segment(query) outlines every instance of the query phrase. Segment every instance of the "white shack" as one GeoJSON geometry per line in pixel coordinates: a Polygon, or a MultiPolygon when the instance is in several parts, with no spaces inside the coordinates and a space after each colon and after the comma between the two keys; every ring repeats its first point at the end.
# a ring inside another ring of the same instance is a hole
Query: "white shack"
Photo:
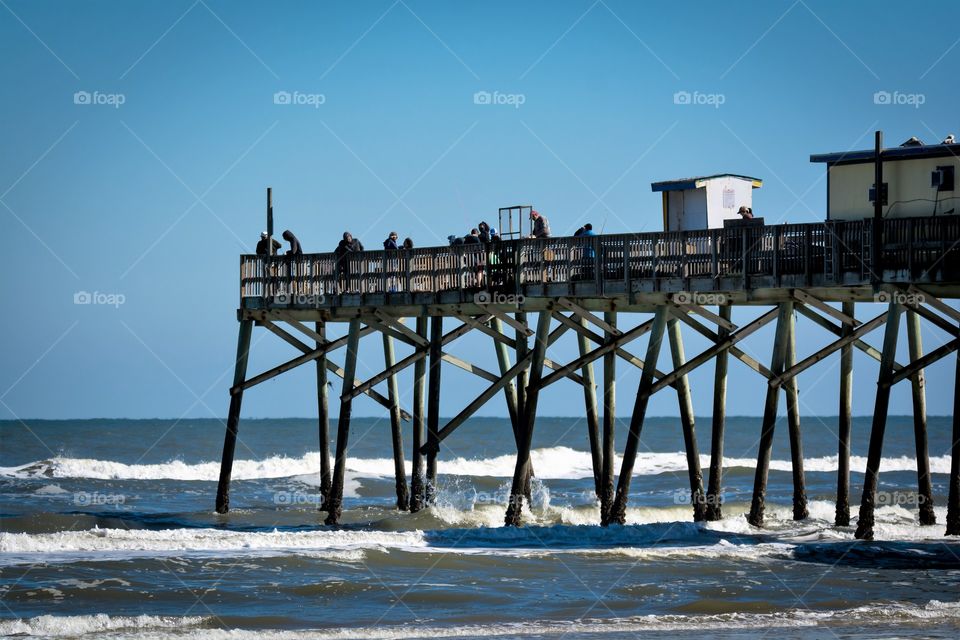
{"type": "Polygon", "coordinates": [[[737,212],[742,205],[752,209],[752,190],[762,186],[762,180],[752,177],[734,174],[718,174],[714,175],[651,183],[652,190],[663,194],[664,231],[698,230],[712,228],[723,228],[725,220],[741,219],[737,212]]]}
{"type": "MultiPolygon", "coordinates": [[[[883,149],[881,155],[883,178],[882,197],[884,218],[921,217],[940,215],[955,215],[960,209],[960,194],[957,190],[957,175],[960,171],[960,146],[951,135],[939,144],[926,145],[916,138],[912,138],[899,147],[883,149]]],[[[810,155],[810,161],[827,165],[827,220],[856,220],[874,217],[875,150],[869,150],[810,155]]]]}

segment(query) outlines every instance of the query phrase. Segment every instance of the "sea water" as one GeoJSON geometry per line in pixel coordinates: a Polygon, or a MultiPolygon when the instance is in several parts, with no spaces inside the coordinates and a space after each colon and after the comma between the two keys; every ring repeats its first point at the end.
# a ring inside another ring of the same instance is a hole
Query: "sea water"
{"type": "MultiPolygon", "coordinates": [[[[854,420],[851,484],[852,526],[833,527],[837,461],[837,418],[803,417],[809,519],[793,522],[791,468],[785,421],[779,423],[771,466],[765,529],[746,524],[760,429],[759,418],[727,418],[722,521],[694,524],[682,433],[675,417],[646,420],[625,525],[601,528],[585,424],[583,418],[538,418],[534,440],[532,505],[519,529],[502,527],[515,453],[509,420],[473,418],[442,444],[436,504],[416,515],[397,511],[388,419],[354,419],[348,455],[342,527],[324,527],[318,496],[320,462],[316,419],[243,420],[236,452],[229,515],[213,512],[224,426],[220,420],[0,421],[0,634],[55,637],[346,638],[520,637],[561,638],[805,638],[958,637],[960,633],[960,540],[944,538],[951,418],[929,418],[929,448],[937,526],[920,527],[917,522],[916,462],[911,417],[893,417],[888,424],[881,475],[875,542],[853,540],[870,426],[869,418],[854,420]]],[[[709,467],[710,418],[700,418],[697,425],[704,478],[709,467]]],[[[410,426],[404,424],[406,466],[410,471],[410,426]]],[[[618,451],[628,424],[618,420],[618,451]]]]}

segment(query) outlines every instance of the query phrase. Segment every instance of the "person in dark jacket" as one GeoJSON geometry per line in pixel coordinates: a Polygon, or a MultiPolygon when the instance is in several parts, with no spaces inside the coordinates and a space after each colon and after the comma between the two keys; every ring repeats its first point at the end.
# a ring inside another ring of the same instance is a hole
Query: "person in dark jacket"
{"type": "Polygon", "coordinates": [[[271,255],[269,248],[271,244],[273,249],[272,254],[276,255],[278,250],[282,247],[281,243],[275,239],[269,238],[268,233],[266,231],[262,232],[259,240],[256,246],[256,255],[271,255]]]}
{"type": "Polygon", "coordinates": [[[532,225],[531,238],[547,238],[551,236],[549,221],[536,210],[532,210],[530,214],[530,218],[532,225]]]}
{"type": "Polygon", "coordinates": [[[399,248],[397,241],[398,239],[398,234],[393,230],[389,235],[387,239],[383,241],[383,246],[385,250],[398,250],[399,248]]]}
{"type": "Polygon", "coordinates": [[[490,228],[489,224],[484,221],[481,221],[477,228],[479,232],[479,237],[481,242],[485,244],[491,242],[491,235],[490,228]]]}
{"type": "Polygon", "coordinates": [[[344,232],[341,240],[334,251],[336,260],[336,279],[339,292],[342,293],[348,288],[350,276],[349,261],[350,254],[354,251],[353,246],[355,241],[350,232],[344,232]]]}
{"type": "Polygon", "coordinates": [[[464,236],[463,241],[463,245],[477,245],[481,244],[480,234],[478,229],[474,227],[468,235],[464,236]]]}
{"type": "Polygon", "coordinates": [[[464,243],[463,238],[458,236],[452,235],[448,235],[447,239],[450,247],[459,246],[464,243]]]}
{"type": "Polygon", "coordinates": [[[290,248],[286,253],[286,255],[300,256],[303,252],[299,241],[290,230],[285,230],[282,235],[282,238],[290,244],[290,248]]]}
{"type": "Polygon", "coordinates": [[[414,248],[414,244],[411,238],[407,237],[408,238],[405,238],[403,242],[402,247],[404,250],[411,250],[414,248]]]}

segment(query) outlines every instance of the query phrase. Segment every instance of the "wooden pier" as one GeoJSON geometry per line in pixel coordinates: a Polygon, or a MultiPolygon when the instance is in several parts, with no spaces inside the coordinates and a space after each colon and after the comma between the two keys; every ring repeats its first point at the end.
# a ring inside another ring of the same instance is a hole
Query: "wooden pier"
{"type": "MultiPolygon", "coordinates": [[[[323,504],[328,525],[340,521],[353,399],[366,394],[390,413],[398,509],[417,511],[433,501],[441,444],[485,404],[502,394],[512,423],[517,456],[505,523],[518,526],[533,473],[530,455],[541,391],[555,382],[580,386],[602,524],[624,523],[633,470],[650,397],[669,388],[677,394],[695,520],[716,520],[722,516],[723,441],[728,361],[734,357],[755,372],[766,393],[749,523],[763,526],[767,480],[780,397],[785,396],[793,471],[795,520],[807,517],[797,376],[835,355],[840,358],[837,503],[836,525],[848,526],[853,348],[879,361],[879,377],[856,537],[872,538],[878,476],[891,387],[909,379],[913,394],[920,524],[935,524],[927,447],[924,368],[956,352],[960,343],[960,313],[942,300],[960,298],[960,215],[779,225],[746,224],[697,231],[513,240],[481,245],[351,253],[340,262],[333,253],[294,257],[241,255],[238,347],[216,508],[226,513],[243,392],[310,361],[316,363],[323,504]],[[688,375],[711,361],[715,367],[709,483],[704,489],[688,375]],[[617,364],[640,368],[622,466],[616,476],[614,437],[617,364]],[[474,400],[443,424],[439,412],[443,365],[458,367],[485,381],[474,400]],[[302,354],[258,375],[247,376],[247,354],[254,325],[267,329],[302,354]],[[499,369],[490,372],[445,351],[466,333],[481,333],[491,339],[499,369]],[[832,343],[810,355],[796,352],[797,317],[833,335],[832,343]],[[769,323],[776,326],[768,362],[759,362],[736,345],[769,323]],[[363,340],[366,349],[383,349],[385,370],[363,381],[356,373],[361,338],[377,333],[379,341],[363,340]],[[329,461],[327,375],[342,379],[334,460],[329,461]],[[576,336],[578,357],[568,363],[551,361],[546,349],[568,333],[576,336]],[[924,354],[919,334],[924,321],[950,335],[948,343],[924,354]],[[398,372],[414,367],[412,411],[399,406],[398,372]],[[404,470],[401,422],[412,421],[413,463],[409,485],[404,470]],[[683,329],[705,336],[713,344],[699,354],[686,353],[683,329]],[[910,361],[896,362],[900,320],[905,312],[910,361]],[[886,311],[871,319],[856,318],[856,303],[884,302],[886,311]],[[753,308],[756,317],[740,326],[731,322],[733,306],[753,308]],[[325,329],[329,323],[347,323],[347,336],[329,341],[325,329]],[[634,329],[619,329],[624,314],[637,314],[642,321],[634,329]],[[413,347],[412,354],[396,360],[394,341],[413,347]],[[884,328],[880,349],[866,342],[867,334],[884,328]],[[603,389],[596,389],[594,364],[602,362],[603,389]],[[330,358],[338,350],[344,351],[342,367],[330,358]],[[646,335],[644,349],[627,349],[646,335]]],[[[947,523],[947,535],[960,535],[960,362],[958,358],[947,523]]]]}

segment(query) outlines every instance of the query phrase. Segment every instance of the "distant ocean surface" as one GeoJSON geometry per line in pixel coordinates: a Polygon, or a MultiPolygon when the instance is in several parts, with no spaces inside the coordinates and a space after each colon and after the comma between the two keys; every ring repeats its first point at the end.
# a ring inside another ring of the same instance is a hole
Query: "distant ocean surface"
{"type": "MultiPolygon", "coordinates": [[[[443,443],[437,505],[416,515],[396,511],[388,420],[356,419],[352,423],[342,528],[327,528],[317,510],[320,462],[315,419],[242,420],[228,516],[213,511],[224,427],[218,420],[0,421],[0,635],[107,638],[516,638],[848,638],[960,638],[960,540],[944,538],[951,418],[929,418],[929,441],[937,526],[919,527],[916,515],[916,464],[911,417],[892,417],[887,426],[875,542],[855,542],[852,527],[833,527],[837,463],[836,418],[803,417],[810,519],[792,522],[792,488],[785,420],[778,424],[768,495],[767,528],[759,531],[746,524],[761,420],[728,417],[722,522],[693,524],[680,425],[673,417],[646,420],[625,526],[600,528],[583,418],[539,418],[534,441],[534,505],[519,530],[501,527],[515,454],[509,420],[474,418],[443,443]]],[[[865,417],[855,421],[850,510],[856,524],[870,423],[865,417]]],[[[705,482],[709,465],[710,419],[696,421],[705,482]]],[[[404,426],[408,473],[410,466],[410,426],[404,426]]],[[[618,424],[618,451],[622,451],[626,422],[618,424]]]]}

